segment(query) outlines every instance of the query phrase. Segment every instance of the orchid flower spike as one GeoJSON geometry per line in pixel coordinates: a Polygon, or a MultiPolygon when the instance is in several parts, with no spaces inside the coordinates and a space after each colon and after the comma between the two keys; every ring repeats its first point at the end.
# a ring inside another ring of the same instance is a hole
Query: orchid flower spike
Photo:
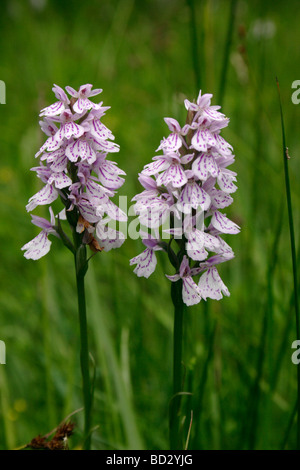
{"type": "Polygon", "coordinates": [[[115,143],[113,133],[100,121],[109,107],[105,107],[100,103],[94,103],[90,99],[103,91],[99,89],[92,90],[92,84],[81,85],[78,91],[68,86],[65,91],[57,85],[52,88],[57,100],[54,104],[42,109],[40,113],[41,118],[40,125],[47,139],[35,156],[39,158],[39,165],[32,169],[43,184],[42,188],[29,199],[26,209],[29,213],[39,206],[50,205],[58,199],[62,202],[62,211],[55,216],[50,206],[50,221],[37,216],[32,216],[32,222],[43,230],[37,236],[22,247],[26,258],[36,260],[47,254],[50,249],[51,243],[47,236],[54,235],[60,238],[68,248],[74,251],[74,247],[62,228],[61,221],[67,219],[75,236],[80,238],[80,243],[87,245],[95,252],[119,247],[125,241],[125,235],[106,225],[111,221],[126,221],[127,216],[111,199],[123,184],[125,172],[119,168],[116,163],[109,160],[108,155],[119,151],[119,145],[115,143]]]}
{"type": "Polygon", "coordinates": [[[236,191],[236,173],[228,168],[235,160],[232,147],[221,135],[221,130],[228,125],[229,119],[219,111],[220,107],[211,105],[212,94],[202,94],[200,90],[196,103],[186,99],[184,103],[187,110],[186,124],[182,127],[174,118],[164,118],[170,132],[168,136],[162,139],[157,150],[163,153],[152,158],[152,162],[146,165],[138,177],[144,190],[133,198],[135,211],[144,230],[155,230],[155,238],[142,237],[146,248],[143,253],[130,260],[130,265],[136,265],[134,272],[139,276],[149,277],[156,268],[156,251],[162,250],[166,251],[172,264],[176,269],[176,274],[167,276],[172,283],[182,279],[182,300],[187,305],[193,305],[208,298],[219,300],[224,296],[230,296],[229,291],[221,279],[216,266],[234,257],[233,249],[222,239],[222,234],[237,234],[241,228],[221,211],[233,202],[232,194],[236,191]],[[169,244],[164,240],[166,232],[170,236],[169,244]],[[169,222],[169,229],[162,229],[165,222],[169,222]],[[200,280],[194,280],[198,275],[200,280]]]}

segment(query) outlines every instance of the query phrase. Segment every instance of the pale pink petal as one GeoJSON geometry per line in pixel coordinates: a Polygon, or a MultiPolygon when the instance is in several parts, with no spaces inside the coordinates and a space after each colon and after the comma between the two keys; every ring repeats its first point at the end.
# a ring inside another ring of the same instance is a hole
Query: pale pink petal
{"type": "Polygon", "coordinates": [[[210,133],[208,129],[202,129],[200,128],[194,135],[191,142],[193,148],[197,150],[202,152],[206,152],[208,148],[213,146],[216,145],[216,141],[214,136],[210,133]]]}
{"type": "Polygon", "coordinates": [[[59,115],[64,111],[65,107],[63,103],[59,101],[41,110],[40,115],[41,116],[45,116],[50,117],[54,116],[59,115]]]}
{"type": "Polygon", "coordinates": [[[114,153],[119,152],[120,148],[119,145],[113,142],[107,141],[109,140],[101,139],[97,138],[97,139],[94,138],[93,140],[95,144],[95,147],[98,151],[110,153],[114,153]]]}
{"type": "Polygon", "coordinates": [[[209,194],[211,198],[212,205],[213,207],[218,209],[222,209],[229,206],[233,201],[233,198],[228,194],[223,191],[219,190],[215,188],[212,188],[209,192],[209,194]]]}
{"type": "Polygon", "coordinates": [[[135,269],[134,268],[134,273],[139,277],[143,277],[148,278],[154,271],[156,267],[157,261],[154,251],[151,249],[147,248],[147,249],[142,252],[142,253],[135,257],[130,260],[130,265],[134,265],[135,264],[137,265],[135,269]]]}
{"type": "Polygon", "coordinates": [[[50,152],[53,151],[58,150],[61,145],[61,140],[57,139],[57,134],[58,136],[59,131],[53,136],[49,137],[45,143],[41,148],[40,150],[45,149],[50,152]]]}
{"type": "Polygon", "coordinates": [[[30,198],[26,207],[26,211],[30,212],[36,208],[39,205],[51,204],[53,201],[57,199],[58,195],[58,193],[54,187],[48,184],[47,185],[43,187],[40,191],[30,198]]]}
{"type": "Polygon", "coordinates": [[[195,155],[194,153],[190,154],[187,154],[183,156],[182,156],[180,160],[182,164],[186,164],[190,163],[193,159],[195,155]]]}
{"type": "Polygon", "coordinates": [[[147,176],[157,175],[160,171],[164,171],[169,168],[170,164],[163,156],[162,158],[161,158],[146,165],[142,171],[142,175],[147,176]]]}
{"type": "Polygon", "coordinates": [[[109,139],[114,140],[114,136],[110,130],[102,123],[98,119],[94,119],[90,124],[90,132],[96,139],[98,138],[102,140],[104,140],[109,139]]]}
{"type": "Polygon", "coordinates": [[[201,296],[199,288],[195,282],[193,280],[191,276],[188,276],[182,279],[183,283],[182,288],[182,298],[184,303],[188,306],[194,305],[199,303],[201,300],[201,296]]]}
{"type": "Polygon", "coordinates": [[[236,191],[237,190],[237,186],[232,182],[237,180],[236,179],[235,174],[229,170],[222,170],[218,176],[217,180],[219,185],[220,189],[226,193],[232,193],[236,191]]]}
{"type": "Polygon", "coordinates": [[[86,100],[81,98],[77,98],[79,99],[74,103],[73,108],[73,109],[76,113],[81,114],[86,108],[85,103],[86,105],[86,100]]]}
{"type": "MultiPolygon", "coordinates": [[[[52,158],[52,162],[53,162],[50,167],[52,171],[56,172],[60,172],[64,170],[67,166],[68,158],[66,157],[64,149],[60,149],[62,150],[61,152],[56,154],[55,158],[52,158]]],[[[50,163],[49,159],[47,159],[47,162],[50,163]]]]}
{"type": "Polygon", "coordinates": [[[95,96],[101,93],[102,93],[103,90],[101,89],[95,89],[91,91],[90,91],[89,95],[90,97],[95,96]]]}
{"type": "Polygon", "coordinates": [[[186,244],[186,248],[188,255],[192,260],[197,261],[202,261],[206,260],[208,256],[208,252],[206,251],[204,247],[199,247],[199,245],[193,240],[189,240],[186,244]]]}
{"type": "Polygon", "coordinates": [[[26,250],[24,254],[25,258],[35,260],[39,259],[43,256],[47,254],[49,252],[51,245],[52,242],[48,239],[47,234],[45,231],[41,231],[39,235],[29,242],[22,247],[21,250],[26,250]]]}
{"type": "Polygon", "coordinates": [[[75,138],[79,138],[85,131],[84,127],[73,122],[66,122],[63,126],[64,137],[67,139],[70,139],[73,135],[75,138]]]}
{"type": "Polygon", "coordinates": [[[59,173],[53,173],[51,177],[49,178],[48,183],[49,184],[50,184],[54,182],[55,187],[58,189],[62,189],[66,187],[69,187],[72,183],[72,181],[70,177],[65,174],[67,173],[61,172],[59,173]]]}
{"type": "Polygon", "coordinates": [[[240,232],[240,227],[225,216],[225,215],[218,211],[214,211],[211,221],[211,225],[219,231],[219,232],[232,234],[236,234],[240,232]]]}
{"type": "Polygon", "coordinates": [[[167,152],[174,152],[178,150],[182,145],[182,140],[180,136],[176,133],[171,133],[168,137],[163,139],[161,142],[160,146],[158,147],[156,151],[162,150],[162,149],[166,151],[167,152]]]}
{"type": "Polygon", "coordinates": [[[209,208],[211,201],[210,196],[201,188],[197,182],[193,181],[194,182],[188,182],[183,188],[179,198],[177,204],[178,209],[187,214],[192,212],[192,209],[196,209],[200,206],[202,210],[206,210],[209,208]]]}
{"type": "Polygon", "coordinates": [[[214,157],[211,153],[203,153],[194,161],[192,166],[192,170],[195,176],[197,176],[200,180],[205,181],[209,176],[210,175],[213,177],[217,177],[219,173],[219,169],[214,157]]]}
{"type": "Polygon", "coordinates": [[[65,88],[69,94],[73,97],[78,97],[78,92],[73,88],[69,86],[66,86],[65,88]]]}
{"type": "Polygon", "coordinates": [[[96,154],[95,152],[89,144],[89,143],[83,140],[78,140],[71,144],[66,148],[66,155],[70,161],[75,162],[80,158],[82,162],[83,161],[87,159],[88,163],[91,164],[96,160],[96,154]]]}
{"type": "Polygon", "coordinates": [[[178,121],[173,118],[164,118],[164,120],[168,126],[170,131],[179,133],[181,132],[181,128],[179,123],[178,122],[178,121]]]}
{"type": "Polygon", "coordinates": [[[157,182],[158,186],[163,185],[167,186],[168,184],[172,184],[173,188],[178,188],[184,185],[187,181],[187,177],[181,165],[176,163],[170,165],[170,166],[164,173],[160,174],[157,178],[157,182]]]}
{"type": "Polygon", "coordinates": [[[219,134],[215,134],[215,142],[216,140],[215,146],[221,154],[226,155],[227,155],[231,154],[233,149],[231,145],[221,136],[219,134]]]}
{"type": "MultiPolygon", "coordinates": [[[[117,189],[121,187],[123,184],[125,180],[119,176],[119,174],[120,170],[112,163],[108,161],[103,161],[103,162],[98,168],[98,176],[100,183],[104,185],[105,187],[113,189],[117,189]]],[[[125,172],[121,172],[122,175],[125,172]]]]}
{"type": "Polygon", "coordinates": [[[199,281],[198,285],[201,295],[204,299],[211,298],[217,300],[221,300],[223,297],[222,292],[226,296],[230,295],[229,291],[221,279],[216,268],[215,267],[211,267],[202,275],[199,281]]]}

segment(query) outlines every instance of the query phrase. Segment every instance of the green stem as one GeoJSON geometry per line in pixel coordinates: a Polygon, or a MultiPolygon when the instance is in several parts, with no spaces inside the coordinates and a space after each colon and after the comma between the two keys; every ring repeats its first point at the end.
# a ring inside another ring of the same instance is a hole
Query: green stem
{"type": "MultiPolygon", "coordinates": [[[[288,149],[286,146],[285,132],[282,107],[280,95],[280,91],[278,79],[276,78],[279,99],[281,122],[282,134],[283,156],[285,180],[286,196],[287,200],[288,216],[290,236],[290,241],[292,262],[293,270],[294,292],[295,311],[296,323],[296,334],[297,340],[300,340],[300,323],[298,291],[297,268],[297,262],[295,242],[294,228],[292,204],[290,184],[289,176],[288,161],[289,160],[288,149]]],[[[298,399],[297,422],[297,449],[300,450],[300,365],[297,365],[297,395],[298,399]]]]}
{"type": "Polygon", "coordinates": [[[181,446],[179,437],[180,417],[180,409],[182,385],[182,348],[183,326],[183,319],[184,305],[182,299],[182,280],[180,280],[171,284],[171,295],[174,307],[174,319],[173,342],[173,396],[171,400],[170,407],[169,429],[170,431],[170,450],[180,450],[181,446]]]}
{"type": "Polygon", "coordinates": [[[91,429],[91,419],[92,397],[91,384],[89,370],[89,358],[88,335],[87,326],[86,309],[85,290],[84,279],[87,267],[86,253],[86,249],[84,245],[78,247],[75,256],[76,280],[77,289],[80,332],[80,359],[82,379],[84,406],[84,442],[83,446],[84,450],[89,450],[91,443],[91,437],[90,433],[91,429]]]}

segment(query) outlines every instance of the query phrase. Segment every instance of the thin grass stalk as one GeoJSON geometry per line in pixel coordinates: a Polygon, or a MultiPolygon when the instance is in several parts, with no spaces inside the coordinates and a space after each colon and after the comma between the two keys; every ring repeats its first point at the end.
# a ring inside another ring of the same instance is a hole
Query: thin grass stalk
{"type": "Polygon", "coordinates": [[[85,290],[84,279],[86,271],[86,249],[84,245],[78,247],[75,256],[76,280],[78,303],[78,308],[80,331],[80,359],[82,379],[84,406],[84,433],[83,450],[90,450],[91,440],[91,419],[92,397],[91,383],[89,369],[89,355],[88,336],[86,312],[85,290]]]}
{"type": "MultiPolygon", "coordinates": [[[[209,338],[208,342],[208,346],[207,357],[203,367],[201,378],[199,383],[197,397],[194,404],[194,446],[197,446],[197,440],[201,434],[200,431],[200,427],[202,414],[204,394],[208,377],[209,366],[212,360],[213,356],[214,348],[214,344],[217,327],[217,322],[216,320],[210,334],[208,332],[208,327],[206,328],[207,330],[206,334],[209,338]]],[[[208,306],[207,302],[204,306],[208,306]]],[[[198,445],[199,447],[199,440],[198,445]]]]}
{"type": "MultiPolygon", "coordinates": [[[[297,261],[295,241],[294,228],[293,213],[291,193],[289,174],[288,162],[290,158],[288,153],[288,149],[286,146],[286,140],[284,122],[281,100],[279,84],[277,77],[276,78],[280,110],[282,137],[282,145],[283,161],[285,180],[286,199],[287,201],[288,217],[290,237],[290,241],[292,264],[293,273],[294,293],[295,309],[296,331],[296,339],[300,341],[299,305],[298,292],[297,265],[297,261]]],[[[300,366],[298,363],[297,368],[297,397],[298,401],[297,418],[297,449],[300,450],[300,366]]]]}
{"type": "Polygon", "coordinates": [[[230,10],[229,14],[227,34],[226,37],[224,53],[219,85],[218,102],[222,107],[224,98],[226,85],[227,81],[227,75],[229,59],[230,52],[232,40],[232,35],[233,35],[236,12],[237,0],[231,0],[230,10]]]}
{"type": "Polygon", "coordinates": [[[188,5],[190,14],[189,24],[190,30],[191,46],[193,66],[196,91],[198,93],[200,88],[201,80],[202,79],[200,69],[200,61],[198,43],[197,27],[196,20],[196,12],[195,7],[194,0],[187,0],[188,5]]]}
{"type": "MultiPolygon", "coordinates": [[[[263,368],[265,361],[267,342],[272,345],[273,301],[273,291],[272,286],[274,274],[278,259],[278,249],[282,226],[282,210],[280,205],[280,212],[270,253],[270,258],[268,263],[267,280],[267,295],[266,304],[264,310],[265,311],[258,354],[256,369],[257,373],[252,387],[251,387],[249,399],[249,404],[246,421],[249,430],[248,441],[248,449],[254,449],[256,443],[259,411],[259,407],[261,399],[261,389],[260,384],[263,373],[263,368]]],[[[271,386],[273,382],[273,369],[270,357],[269,365],[270,375],[270,388],[268,394],[269,398],[273,390],[271,386]]],[[[246,434],[242,434],[242,439],[240,444],[241,446],[246,434]]],[[[269,404],[264,408],[268,411],[269,404]]]]}
{"type": "Polygon", "coordinates": [[[180,280],[171,284],[171,295],[174,307],[174,318],[173,341],[173,394],[170,405],[169,432],[170,430],[170,450],[180,450],[181,446],[179,434],[180,424],[180,411],[181,397],[180,393],[182,390],[182,354],[183,332],[183,322],[184,304],[182,300],[182,280],[180,280]]]}
{"type": "MultiPolygon", "coordinates": [[[[294,303],[294,290],[290,296],[288,307],[288,314],[286,320],[286,324],[280,345],[277,354],[276,359],[274,363],[273,391],[275,389],[279,376],[282,362],[285,356],[286,349],[286,345],[289,337],[292,326],[292,319],[294,303]]],[[[300,264],[300,243],[298,247],[297,263],[298,267],[300,264]]],[[[298,290],[300,289],[300,285],[298,281],[298,290]]]]}
{"type": "Polygon", "coordinates": [[[57,422],[54,391],[53,386],[53,382],[51,376],[51,367],[53,359],[52,354],[51,334],[50,323],[49,299],[53,297],[53,292],[49,292],[52,288],[52,284],[50,284],[51,278],[49,275],[46,263],[42,260],[41,266],[42,270],[42,274],[41,278],[42,284],[41,292],[42,300],[42,319],[43,343],[43,347],[45,359],[45,369],[44,367],[45,376],[46,402],[47,406],[48,422],[52,428],[57,422]]]}
{"type": "Polygon", "coordinates": [[[275,271],[278,261],[278,255],[280,239],[282,231],[282,216],[283,212],[282,207],[283,207],[282,200],[279,209],[279,215],[275,230],[273,242],[269,256],[269,259],[267,275],[267,294],[266,311],[268,316],[267,325],[266,352],[267,352],[268,376],[269,387],[266,396],[264,407],[264,417],[266,442],[268,442],[269,435],[268,430],[271,425],[268,421],[270,420],[272,411],[271,409],[272,401],[272,394],[275,389],[274,384],[275,369],[274,368],[274,327],[273,329],[274,321],[274,300],[273,283],[275,271]]]}

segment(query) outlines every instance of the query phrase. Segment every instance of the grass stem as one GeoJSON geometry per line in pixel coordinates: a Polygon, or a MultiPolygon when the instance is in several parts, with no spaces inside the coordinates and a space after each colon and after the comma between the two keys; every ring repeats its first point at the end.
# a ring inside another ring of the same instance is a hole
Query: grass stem
{"type": "Polygon", "coordinates": [[[86,310],[85,289],[84,278],[86,271],[86,250],[84,246],[80,246],[77,251],[75,257],[76,279],[78,302],[78,307],[80,331],[80,359],[82,379],[84,406],[84,437],[83,450],[90,450],[91,440],[90,432],[91,428],[91,418],[92,398],[91,383],[89,369],[89,355],[88,336],[87,323],[86,310]],[[82,252],[80,256],[77,256],[78,252],[82,252]]]}
{"type": "MultiPolygon", "coordinates": [[[[296,336],[297,340],[300,340],[299,305],[298,292],[297,267],[297,263],[294,228],[293,215],[292,202],[290,184],[288,162],[290,158],[288,153],[288,149],[286,146],[286,142],[285,131],[279,84],[278,79],[276,78],[278,93],[280,109],[282,136],[283,163],[284,167],[285,183],[286,197],[287,201],[288,217],[290,237],[291,254],[293,271],[294,295],[295,316],[296,322],[296,336]]],[[[297,412],[297,449],[300,450],[300,366],[298,363],[297,368],[297,395],[298,399],[297,412]]]]}
{"type": "Polygon", "coordinates": [[[223,103],[225,92],[227,78],[227,74],[229,59],[230,50],[232,41],[232,34],[234,29],[234,25],[236,13],[237,0],[231,0],[230,10],[229,15],[228,26],[224,52],[221,73],[219,86],[218,103],[222,107],[223,103]]]}

